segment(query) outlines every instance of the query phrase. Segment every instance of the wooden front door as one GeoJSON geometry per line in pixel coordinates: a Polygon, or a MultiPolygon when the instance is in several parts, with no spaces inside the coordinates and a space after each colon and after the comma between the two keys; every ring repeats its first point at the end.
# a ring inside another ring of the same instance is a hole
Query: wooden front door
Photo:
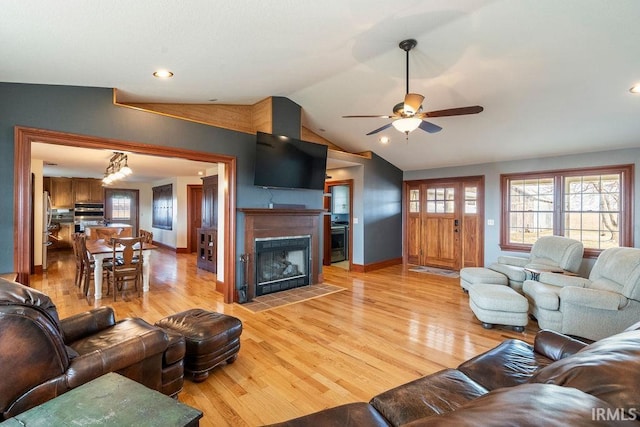
{"type": "Polygon", "coordinates": [[[425,205],[421,217],[421,240],[423,248],[420,264],[459,270],[460,260],[460,209],[459,202],[460,184],[455,182],[448,183],[426,184],[423,189],[423,198],[425,205]]]}
{"type": "Polygon", "coordinates": [[[408,263],[457,270],[463,267],[483,265],[482,201],[481,197],[483,186],[483,177],[473,177],[448,180],[430,180],[409,182],[405,184],[406,240],[406,259],[408,263]]]}

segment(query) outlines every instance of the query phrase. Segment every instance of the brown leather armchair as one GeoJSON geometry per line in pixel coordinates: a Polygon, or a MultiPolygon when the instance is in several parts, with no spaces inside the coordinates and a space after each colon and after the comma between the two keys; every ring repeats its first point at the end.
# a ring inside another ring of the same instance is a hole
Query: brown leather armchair
{"type": "Polygon", "coordinates": [[[0,397],[0,419],[8,418],[53,398],[102,375],[111,372],[116,372],[168,395],[176,395],[182,389],[183,377],[184,338],[178,335],[169,335],[162,329],[152,325],[139,318],[129,318],[116,321],[113,309],[109,307],[102,307],[60,320],[55,306],[47,295],[17,283],[0,279],[0,397]]]}

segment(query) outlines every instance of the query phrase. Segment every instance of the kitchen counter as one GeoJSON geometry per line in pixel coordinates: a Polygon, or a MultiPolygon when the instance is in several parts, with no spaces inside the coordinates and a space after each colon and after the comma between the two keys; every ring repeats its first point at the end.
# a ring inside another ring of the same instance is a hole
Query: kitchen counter
{"type": "Polygon", "coordinates": [[[109,237],[132,237],[132,226],[128,224],[112,223],[108,225],[92,226],[85,226],[84,231],[87,239],[94,240],[103,239],[109,237]]]}

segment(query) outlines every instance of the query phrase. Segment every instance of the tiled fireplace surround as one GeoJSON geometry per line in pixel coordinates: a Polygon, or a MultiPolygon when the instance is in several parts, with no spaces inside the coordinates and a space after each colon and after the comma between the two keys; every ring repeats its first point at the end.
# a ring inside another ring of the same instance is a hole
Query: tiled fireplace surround
{"type": "Polygon", "coordinates": [[[321,259],[320,244],[320,232],[319,227],[321,216],[325,210],[315,209],[281,209],[243,208],[238,210],[244,214],[244,230],[245,234],[244,243],[244,252],[247,262],[246,268],[247,276],[245,280],[247,285],[247,301],[251,301],[256,296],[255,269],[255,239],[296,236],[311,236],[311,243],[310,284],[316,284],[320,282],[320,276],[319,272],[321,259]]]}

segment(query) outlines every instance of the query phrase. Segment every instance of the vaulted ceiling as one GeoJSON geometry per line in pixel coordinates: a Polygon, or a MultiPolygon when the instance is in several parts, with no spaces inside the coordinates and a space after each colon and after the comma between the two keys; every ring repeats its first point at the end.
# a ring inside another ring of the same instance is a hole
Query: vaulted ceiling
{"type": "Polygon", "coordinates": [[[405,171],[410,170],[595,151],[640,146],[639,130],[640,94],[629,93],[629,88],[640,81],[640,56],[635,54],[640,36],[640,2],[633,0],[413,0],[398,2],[374,0],[272,1],[243,0],[233,1],[111,0],[107,2],[24,0],[3,3],[0,18],[0,81],[118,88],[120,101],[144,103],[253,104],[269,96],[285,96],[302,106],[305,127],[351,152],[373,151],[405,171]],[[481,104],[485,111],[476,115],[430,119],[444,130],[432,135],[417,129],[407,137],[392,128],[370,137],[364,134],[387,123],[389,119],[344,119],[343,114],[391,114],[393,108],[405,95],[405,53],[397,45],[405,38],[415,38],[419,44],[410,52],[410,91],[425,95],[424,109],[428,111],[481,104]],[[165,81],[151,76],[159,68],[172,70],[174,77],[165,81]],[[392,139],[386,146],[378,141],[382,134],[392,139]]]}

